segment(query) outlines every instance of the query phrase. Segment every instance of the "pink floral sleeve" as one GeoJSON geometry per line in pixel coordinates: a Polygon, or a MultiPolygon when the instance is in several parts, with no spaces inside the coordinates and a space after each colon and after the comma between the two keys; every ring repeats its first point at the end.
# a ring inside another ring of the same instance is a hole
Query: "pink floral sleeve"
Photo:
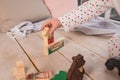
{"type": "Polygon", "coordinates": [[[81,25],[79,24],[81,24],[92,19],[93,18],[103,13],[108,9],[112,8],[111,4],[111,0],[90,0],[84,3],[80,6],[74,9],[70,12],[64,15],[63,17],[59,17],[58,19],[59,19],[65,31],[70,31],[74,29],[74,27],[77,27],[81,25]]]}

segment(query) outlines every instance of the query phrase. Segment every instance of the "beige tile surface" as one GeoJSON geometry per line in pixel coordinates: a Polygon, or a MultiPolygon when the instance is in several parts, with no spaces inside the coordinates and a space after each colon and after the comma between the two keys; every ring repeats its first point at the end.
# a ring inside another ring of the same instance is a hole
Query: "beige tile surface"
{"type": "Polygon", "coordinates": [[[83,80],[119,80],[120,77],[119,77],[117,73],[119,71],[116,69],[112,71],[108,71],[104,65],[108,57],[107,50],[107,44],[106,42],[108,41],[109,37],[93,36],[87,36],[81,33],[74,32],[68,33],[63,32],[65,31],[59,30],[55,32],[55,40],[57,40],[59,38],[64,37],[65,39],[65,45],[64,47],[48,56],[44,56],[43,51],[43,42],[41,36],[41,32],[29,34],[25,39],[22,39],[12,40],[4,34],[0,34],[0,45],[1,43],[0,50],[0,70],[1,68],[0,76],[0,80],[15,80],[15,77],[13,77],[12,72],[12,70],[15,65],[16,61],[21,60],[25,63],[25,66],[28,74],[29,73],[40,71],[51,70],[53,74],[57,74],[60,70],[68,71],[69,67],[70,68],[72,61],[71,57],[78,55],[76,54],[81,54],[83,55],[86,62],[84,66],[86,73],[84,76],[83,80]],[[96,44],[99,43],[101,44],[96,44]]]}

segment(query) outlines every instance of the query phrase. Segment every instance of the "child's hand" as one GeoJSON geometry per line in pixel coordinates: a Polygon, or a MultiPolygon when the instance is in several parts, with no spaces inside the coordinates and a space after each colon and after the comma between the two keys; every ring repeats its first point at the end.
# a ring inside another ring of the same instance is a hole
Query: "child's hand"
{"type": "Polygon", "coordinates": [[[45,27],[49,27],[50,29],[48,33],[51,35],[57,28],[61,27],[61,25],[60,21],[56,18],[53,18],[48,20],[43,24],[42,29],[42,31],[45,27]]]}

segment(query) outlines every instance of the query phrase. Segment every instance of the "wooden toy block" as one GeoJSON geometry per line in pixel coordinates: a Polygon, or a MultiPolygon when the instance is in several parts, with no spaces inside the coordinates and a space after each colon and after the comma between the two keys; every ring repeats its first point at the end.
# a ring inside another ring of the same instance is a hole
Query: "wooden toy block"
{"type": "Polygon", "coordinates": [[[50,54],[58,50],[64,46],[64,38],[62,38],[57,41],[49,45],[48,50],[49,55],[50,54]]]}
{"type": "Polygon", "coordinates": [[[48,78],[44,79],[35,79],[38,80],[51,80],[48,78]]]}
{"type": "Polygon", "coordinates": [[[16,66],[13,70],[13,73],[17,80],[26,80],[25,72],[24,65],[22,61],[18,61],[17,63],[16,61],[16,66]]]}
{"type": "Polygon", "coordinates": [[[43,42],[44,46],[43,44],[44,51],[44,55],[48,55],[48,46],[52,43],[54,42],[54,34],[49,35],[48,33],[49,29],[48,27],[45,27],[41,34],[41,35],[43,39],[43,42]]]}
{"type": "Polygon", "coordinates": [[[59,71],[59,73],[54,76],[51,80],[67,80],[67,73],[64,71],[59,71]]]}
{"type": "Polygon", "coordinates": [[[53,43],[54,41],[54,35],[53,34],[49,35],[48,33],[49,29],[48,27],[45,27],[41,34],[42,38],[47,40],[46,43],[49,44],[53,43]]]}
{"type": "Polygon", "coordinates": [[[37,80],[35,79],[42,80],[50,80],[51,77],[52,79],[52,75],[51,71],[46,71],[44,72],[34,73],[27,75],[26,79],[29,80],[37,80]]]}
{"type": "Polygon", "coordinates": [[[30,74],[29,74],[26,76],[26,80],[36,80],[36,74],[32,73],[30,74]]]}
{"type": "Polygon", "coordinates": [[[50,35],[48,34],[49,28],[47,27],[45,27],[41,34],[41,35],[43,39],[43,42],[44,46],[43,44],[44,51],[44,55],[48,55],[58,50],[62,47],[64,46],[64,39],[63,38],[58,40],[55,42],[54,41],[54,34],[50,35]]]}
{"type": "Polygon", "coordinates": [[[44,38],[43,41],[43,45],[44,43],[43,47],[44,55],[48,55],[48,38],[44,38]]]}
{"type": "Polygon", "coordinates": [[[49,28],[47,27],[45,27],[41,34],[42,37],[47,37],[48,35],[49,28]]]}
{"type": "Polygon", "coordinates": [[[36,75],[36,78],[43,78],[41,79],[45,78],[43,79],[48,78],[52,78],[52,74],[51,71],[44,71],[46,72],[41,72],[36,75]]]}
{"type": "Polygon", "coordinates": [[[13,69],[13,75],[17,78],[15,79],[20,80],[19,74],[16,67],[14,68],[13,69]]]}

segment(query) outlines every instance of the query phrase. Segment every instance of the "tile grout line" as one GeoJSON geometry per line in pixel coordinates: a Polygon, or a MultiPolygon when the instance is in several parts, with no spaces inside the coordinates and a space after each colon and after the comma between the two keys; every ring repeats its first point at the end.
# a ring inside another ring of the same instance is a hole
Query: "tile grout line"
{"type": "Polygon", "coordinates": [[[94,80],[89,74],[85,73],[91,80],[94,80]]]}
{"type": "MultiPolygon", "coordinates": [[[[71,63],[72,63],[72,61],[61,53],[62,52],[58,51],[57,52],[66,59],[71,63]]],[[[91,80],[95,80],[94,79],[85,72],[85,73],[91,80]]]]}
{"type": "Polygon", "coordinates": [[[18,41],[16,38],[14,38],[17,43],[19,46],[23,51],[32,64],[37,71],[37,72],[41,72],[40,71],[35,64],[27,53],[22,46],[18,41]]]}
{"type": "Polygon", "coordinates": [[[71,38],[63,33],[59,32],[57,33],[60,33],[64,36],[76,43],[79,44],[80,44],[85,48],[94,53],[98,56],[100,56],[102,59],[106,60],[106,58],[100,55],[96,52],[90,49],[89,49],[82,44],[71,38]]]}
{"type": "Polygon", "coordinates": [[[66,59],[71,63],[73,62],[68,58],[65,56],[58,50],[57,52],[66,59]]]}

